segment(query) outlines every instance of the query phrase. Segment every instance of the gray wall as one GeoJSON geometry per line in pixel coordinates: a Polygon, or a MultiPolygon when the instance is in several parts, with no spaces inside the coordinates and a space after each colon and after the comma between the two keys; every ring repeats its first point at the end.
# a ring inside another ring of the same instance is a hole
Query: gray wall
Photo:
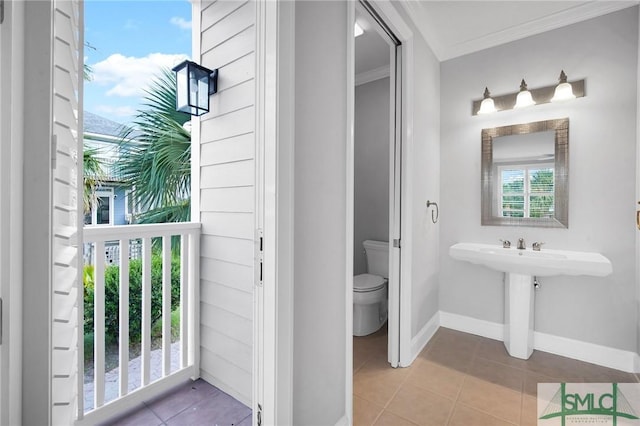
{"type": "Polygon", "coordinates": [[[638,14],[635,8],[618,12],[442,63],[441,130],[442,134],[441,273],[440,308],[444,311],[499,323],[503,323],[503,293],[502,274],[482,267],[452,260],[448,255],[448,247],[460,241],[497,243],[498,238],[515,239],[523,237],[529,245],[534,241],[545,241],[545,248],[601,252],[613,263],[613,274],[606,278],[584,277],[552,277],[541,279],[542,289],[536,292],[535,329],[541,332],[627,350],[636,350],[634,197],[635,193],[637,64],[638,46],[638,14]],[[546,229],[523,227],[493,227],[480,225],[480,132],[484,128],[563,117],[570,118],[570,196],[569,229],[546,229]],[[519,111],[507,111],[487,116],[470,116],[471,100],[480,98],[486,85],[495,95],[517,91],[520,79],[524,77],[531,88],[554,84],[562,68],[573,79],[586,78],[586,97],[559,104],[546,104],[519,111]]]}
{"type": "MultiPolygon", "coordinates": [[[[410,177],[403,176],[403,185],[408,185],[412,223],[409,231],[412,235],[412,266],[411,271],[412,299],[412,336],[416,336],[439,309],[439,242],[441,230],[440,222],[434,224],[431,220],[431,210],[426,208],[426,201],[431,200],[441,205],[440,185],[441,179],[440,151],[441,139],[440,128],[441,114],[440,110],[441,86],[440,64],[428,45],[414,28],[414,62],[415,66],[413,94],[414,104],[413,129],[413,146],[408,147],[408,160],[410,177]]],[[[406,92],[403,96],[409,96],[406,92]]]]}
{"type": "Polygon", "coordinates": [[[345,380],[350,371],[345,371],[346,337],[345,333],[346,249],[346,98],[347,54],[345,41],[347,37],[347,3],[343,1],[305,1],[295,3],[295,105],[294,224],[294,294],[293,425],[333,425],[345,414],[345,380]]]}
{"type": "Polygon", "coordinates": [[[354,211],[354,275],[361,274],[367,272],[367,266],[362,241],[370,239],[388,242],[389,234],[389,83],[389,78],[384,78],[357,86],[355,92],[355,112],[354,135],[355,142],[354,211]]]}
{"type": "Polygon", "coordinates": [[[51,105],[53,89],[53,48],[52,44],[53,24],[53,13],[52,4],[45,2],[26,2],[24,10],[25,53],[24,60],[25,79],[24,94],[25,99],[39,99],[29,104],[27,116],[36,116],[39,120],[24,120],[24,146],[23,187],[17,189],[25,194],[23,201],[23,271],[22,294],[23,301],[22,354],[22,424],[31,425],[51,424],[51,380],[52,376],[51,359],[51,280],[52,258],[51,247],[52,241],[51,158],[51,141],[53,109],[51,105]]]}

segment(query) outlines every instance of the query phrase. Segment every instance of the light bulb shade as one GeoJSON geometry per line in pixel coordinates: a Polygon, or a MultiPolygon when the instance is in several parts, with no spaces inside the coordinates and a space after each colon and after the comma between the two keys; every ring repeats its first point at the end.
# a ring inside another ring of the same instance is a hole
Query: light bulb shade
{"type": "Polygon", "coordinates": [[[493,113],[497,111],[495,107],[494,101],[493,99],[489,97],[490,98],[485,98],[481,103],[480,109],[478,110],[477,114],[488,114],[493,113]]]}
{"type": "Polygon", "coordinates": [[[196,116],[203,115],[209,111],[209,96],[217,92],[217,82],[218,70],[210,70],[191,61],[186,60],[172,69],[176,74],[176,110],[196,116]]]}
{"type": "Polygon", "coordinates": [[[573,99],[577,98],[573,92],[571,84],[567,82],[564,82],[557,85],[554,95],[550,102],[555,102],[573,99]]]}
{"type": "Polygon", "coordinates": [[[516,103],[514,107],[514,109],[527,107],[530,106],[535,105],[535,102],[532,97],[531,93],[527,90],[523,90],[518,93],[516,100],[516,103]]]}

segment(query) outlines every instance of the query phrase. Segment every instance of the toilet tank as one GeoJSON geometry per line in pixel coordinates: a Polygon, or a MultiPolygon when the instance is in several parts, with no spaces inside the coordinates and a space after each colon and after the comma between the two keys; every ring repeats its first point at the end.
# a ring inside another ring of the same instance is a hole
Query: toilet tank
{"type": "Polygon", "coordinates": [[[387,242],[370,240],[364,240],[363,245],[366,253],[368,273],[381,276],[385,278],[389,278],[389,243],[387,242]]]}

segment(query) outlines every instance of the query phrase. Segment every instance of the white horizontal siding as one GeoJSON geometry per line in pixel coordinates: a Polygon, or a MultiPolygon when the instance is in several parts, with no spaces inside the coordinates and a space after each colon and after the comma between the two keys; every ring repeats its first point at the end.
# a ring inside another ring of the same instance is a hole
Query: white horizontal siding
{"type": "MultiPolygon", "coordinates": [[[[205,280],[201,280],[201,301],[203,305],[209,305],[226,310],[248,320],[252,320],[252,294],[247,292],[238,290],[221,284],[210,282],[205,280]]],[[[204,324],[215,329],[223,329],[228,325],[222,324],[204,324]]]]}
{"type": "Polygon", "coordinates": [[[248,266],[219,260],[217,259],[201,258],[201,278],[204,280],[217,283],[225,283],[226,286],[249,293],[252,293],[253,279],[253,268],[248,266]]]}
{"type": "Polygon", "coordinates": [[[79,176],[77,161],[79,150],[78,127],[79,47],[78,7],[68,0],[58,0],[54,2],[53,83],[53,132],[56,142],[55,163],[52,186],[53,242],[54,263],[52,267],[53,291],[51,299],[52,325],[52,352],[51,356],[52,380],[52,424],[72,424],[78,401],[77,355],[78,335],[78,308],[81,292],[79,288],[78,227],[77,215],[79,176]]]}
{"type": "MultiPolygon", "coordinates": [[[[206,17],[203,13],[203,28],[205,28],[202,34],[201,45],[203,51],[207,51],[227,41],[239,33],[255,24],[255,5],[252,1],[246,3],[208,28],[204,20],[206,17]]],[[[234,4],[241,2],[229,1],[234,4]]]]}
{"type": "Polygon", "coordinates": [[[201,145],[201,165],[206,166],[214,164],[218,164],[243,160],[253,159],[255,152],[255,145],[254,134],[252,132],[232,137],[227,139],[219,140],[201,145]]]}
{"type": "Polygon", "coordinates": [[[220,85],[226,88],[231,88],[241,83],[254,79],[255,75],[255,52],[251,52],[243,56],[233,60],[233,61],[219,67],[220,73],[218,79],[220,85]]]}
{"type": "Polygon", "coordinates": [[[210,101],[210,114],[207,116],[211,118],[226,114],[253,105],[255,94],[255,89],[254,80],[251,79],[224,90],[219,91],[210,101]]]}
{"type": "Polygon", "coordinates": [[[202,224],[200,274],[201,286],[200,293],[201,307],[200,314],[201,376],[246,404],[251,405],[252,385],[253,295],[254,271],[255,150],[255,5],[253,0],[227,1],[203,1],[201,13],[201,62],[206,67],[219,69],[218,93],[211,98],[211,110],[200,119],[200,219],[202,224]]]}
{"type": "Polygon", "coordinates": [[[206,349],[228,360],[232,364],[243,370],[248,366],[252,366],[252,350],[251,346],[238,340],[227,334],[203,325],[201,328],[201,345],[206,349]]]}
{"type": "MultiPolygon", "coordinates": [[[[226,42],[207,51],[203,50],[202,59],[202,63],[215,63],[216,67],[220,68],[241,58],[255,51],[255,27],[251,27],[247,28],[226,42]]],[[[219,76],[220,81],[222,84],[222,77],[219,76]]]]}
{"type": "Polygon", "coordinates": [[[215,259],[247,266],[253,267],[254,257],[252,240],[247,240],[234,238],[203,235],[201,257],[215,259]]]}
{"type": "Polygon", "coordinates": [[[253,106],[248,106],[241,109],[235,110],[231,113],[220,116],[214,116],[212,119],[205,115],[201,122],[202,130],[202,143],[211,142],[236,136],[252,132],[255,130],[255,112],[253,106]]]}
{"type": "Polygon", "coordinates": [[[201,167],[201,188],[220,188],[241,187],[252,186],[254,182],[254,169],[255,165],[253,160],[246,160],[235,162],[201,167]]]}
{"type": "Polygon", "coordinates": [[[206,310],[202,310],[201,320],[202,324],[225,324],[225,326],[222,330],[216,329],[226,335],[232,337],[248,346],[252,346],[253,332],[253,327],[252,320],[241,317],[227,310],[218,308],[209,304],[206,310]]]}
{"type": "Polygon", "coordinates": [[[239,213],[217,212],[203,212],[201,216],[202,226],[202,233],[209,235],[222,236],[235,238],[252,239],[254,235],[253,225],[254,221],[254,217],[252,213],[239,213]]]}
{"type": "Polygon", "coordinates": [[[202,377],[240,401],[249,406],[252,406],[252,373],[238,367],[226,359],[212,352],[205,348],[201,348],[201,363],[202,377]]]}
{"type": "Polygon", "coordinates": [[[250,187],[226,188],[219,188],[203,189],[201,192],[201,210],[204,212],[225,212],[248,213],[253,213],[254,209],[254,189],[251,185],[250,187]]]}
{"type": "MultiPolygon", "coordinates": [[[[204,31],[212,27],[224,18],[230,15],[239,8],[246,4],[247,0],[241,0],[239,1],[223,1],[207,2],[203,2],[202,19],[203,23],[207,23],[203,27],[204,31]]],[[[219,31],[219,27],[215,30],[219,31]]]]}

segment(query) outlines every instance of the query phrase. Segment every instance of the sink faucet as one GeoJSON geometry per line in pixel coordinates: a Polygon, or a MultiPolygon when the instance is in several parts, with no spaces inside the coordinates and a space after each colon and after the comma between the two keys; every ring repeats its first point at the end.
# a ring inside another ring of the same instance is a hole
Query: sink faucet
{"type": "Polygon", "coordinates": [[[522,250],[526,249],[525,242],[523,238],[519,238],[518,241],[517,245],[517,249],[522,250]]]}

